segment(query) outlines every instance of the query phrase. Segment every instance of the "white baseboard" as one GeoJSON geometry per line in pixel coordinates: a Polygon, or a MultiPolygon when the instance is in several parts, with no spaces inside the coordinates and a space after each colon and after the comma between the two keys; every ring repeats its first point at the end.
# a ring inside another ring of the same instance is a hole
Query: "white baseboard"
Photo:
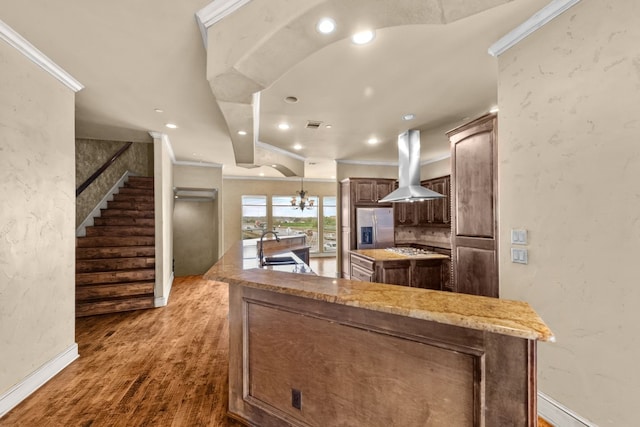
{"type": "Polygon", "coordinates": [[[61,371],[79,357],[77,343],[75,343],[57,355],[10,389],[5,393],[0,396],[0,417],[3,416],[61,371]]]}
{"type": "Polygon", "coordinates": [[[538,414],[556,427],[597,427],[597,425],[590,422],[538,390],[538,414]]]}
{"type": "Polygon", "coordinates": [[[167,295],[162,297],[155,297],[154,304],[155,307],[162,307],[167,305],[171,290],[173,281],[174,281],[174,273],[172,272],[170,277],[169,278],[169,285],[168,287],[169,291],[167,295]]]}
{"type": "Polygon", "coordinates": [[[101,209],[106,209],[108,202],[113,200],[113,195],[119,191],[119,188],[123,187],[129,176],[137,176],[137,174],[126,171],[116,183],[111,188],[78,227],[76,230],[76,237],[84,237],[86,234],[86,227],[94,225],[94,218],[99,217],[101,213],[101,209]]]}

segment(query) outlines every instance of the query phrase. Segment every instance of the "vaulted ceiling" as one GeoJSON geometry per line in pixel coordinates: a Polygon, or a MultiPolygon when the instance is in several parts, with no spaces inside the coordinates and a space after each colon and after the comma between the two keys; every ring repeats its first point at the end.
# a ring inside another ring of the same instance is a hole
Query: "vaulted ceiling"
{"type": "MultiPolygon", "coordinates": [[[[77,137],[148,140],[148,131],[167,132],[178,161],[224,164],[224,175],[282,176],[282,172],[329,179],[335,160],[396,162],[396,134],[411,127],[423,130],[422,159],[427,160],[448,154],[446,139],[428,136],[488,111],[497,101],[497,61],[486,53],[490,45],[545,5],[547,0],[481,0],[474,2],[455,0],[251,0],[226,17],[210,25],[204,38],[194,14],[211,6],[207,0],[115,0],[107,2],[94,0],[5,0],[0,3],[0,18],[83,84],[76,101],[77,137]],[[362,29],[375,29],[375,39],[367,45],[353,45],[349,36],[362,29]],[[329,15],[336,23],[336,31],[328,36],[315,31],[318,19],[329,15]],[[322,122],[316,129],[306,127],[308,120],[322,122]],[[403,114],[415,114],[412,121],[402,121],[403,114]],[[278,123],[289,123],[289,130],[279,130],[278,123]],[[176,123],[178,129],[166,129],[165,123],[176,123]],[[296,103],[285,102],[285,97],[296,97],[296,103]],[[235,163],[252,164],[252,168],[238,167],[235,163]],[[376,137],[378,144],[366,143],[376,137]]],[[[215,5],[235,1],[215,0],[215,5]]]]}

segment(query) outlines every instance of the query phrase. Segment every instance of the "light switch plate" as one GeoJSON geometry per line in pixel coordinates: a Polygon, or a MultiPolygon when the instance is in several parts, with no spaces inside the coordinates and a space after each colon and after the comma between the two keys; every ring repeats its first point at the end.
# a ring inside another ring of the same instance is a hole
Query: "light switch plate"
{"type": "Polygon", "coordinates": [[[519,248],[511,248],[511,261],[514,263],[528,264],[528,251],[527,249],[519,248]]]}
{"type": "Polygon", "coordinates": [[[526,245],[527,243],[527,230],[523,229],[512,229],[511,232],[511,243],[513,244],[526,245]]]}

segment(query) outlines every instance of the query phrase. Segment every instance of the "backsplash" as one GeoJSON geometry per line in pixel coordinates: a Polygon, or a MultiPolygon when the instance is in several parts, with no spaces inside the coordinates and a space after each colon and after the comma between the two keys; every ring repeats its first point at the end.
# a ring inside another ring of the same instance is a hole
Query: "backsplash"
{"type": "Polygon", "coordinates": [[[431,246],[449,249],[451,248],[451,239],[450,241],[451,231],[447,228],[425,227],[395,227],[395,241],[396,245],[409,244],[418,244],[427,246],[431,246]]]}

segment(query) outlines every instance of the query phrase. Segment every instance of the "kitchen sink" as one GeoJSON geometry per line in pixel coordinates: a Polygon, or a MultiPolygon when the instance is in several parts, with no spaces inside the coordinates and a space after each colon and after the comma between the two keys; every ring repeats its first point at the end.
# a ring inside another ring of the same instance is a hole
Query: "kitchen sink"
{"type": "Polygon", "coordinates": [[[265,266],[280,265],[291,265],[298,264],[298,263],[293,257],[289,256],[283,256],[279,257],[265,257],[263,263],[265,266]]]}

